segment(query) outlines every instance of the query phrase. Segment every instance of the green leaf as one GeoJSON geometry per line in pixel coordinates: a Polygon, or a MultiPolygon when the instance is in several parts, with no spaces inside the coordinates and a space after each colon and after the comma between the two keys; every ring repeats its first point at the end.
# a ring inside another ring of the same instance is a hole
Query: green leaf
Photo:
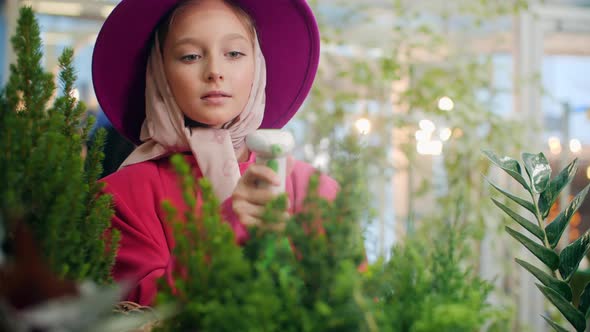
{"type": "Polygon", "coordinates": [[[582,204],[589,189],[590,185],[588,185],[571,201],[567,208],[558,215],[545,229],[547,236],[549,242],[552,248],[556,247],[561,237],[563,232],[569,223],[572,217],[582,204]]]}
{"type": "Polygon", "coordinates": [[[551,168],[548,161],[543,153],[536,154],[524,153],[523,152],[522,156],[527,173],[531,181],[533,191],[537,193],[542,193],[548,186],[551,174],[551,168]]]}
{"type": "Polygon", "coordinates": [[[564,316],[574,327],[577,331],[582,332],[585,330],[586,324],[585,318],[583,314],[568,301],[561,296],[560,294],[548,287],[538,284],[536,285],[541,291],[559,310],[564,316]]]}
{"type": "Polygon", "coordinates": [[[580,262],[584,257],[590,248],[590,231],[587,231],[584,235],[574,242],[569,245],[561,251],[559,258],[559,270],[564,280],[569,281],[569,280],[578,267],[580,262]]]}
{"type": "Polygon", "coordinates": [[[555,331],[560,332],[569,332],[568,330],[562,327],[555,322],[549,318],[545,316],[542,315],[542,316],[549,325],[555,329],[555,331]]]}
{"type": "Polygon", "coordinates": [[[546,218],[550,211],[551,207],[559,196],[560,192],[571,182],[577,170],[577,158],[565,168],[552,180],[550,181],[549,185],[545,191],[540,195],[538,202],[539,208],[543,218],[546,218]]]}
{"type": "Polygon", "coordinates": [[[544,240],[544,235],[543,231],[540,227],[521,216],[502,203],[493,198],[492,197],[492,201],[501,209],[513,219],[523,227],[535,236],[542,241],[544,240]]]}
{"type": "Polygon", "coordinates": [[[522,244],[532,253],[544,263],[553,271],[558,268],[559,264],[559,258],[555,252],[535,242],[511,228],[507,226],[505,228],[507,232],[522,244]]]}
{"type": "Polygon", "coordinates": [[[516,262],[532,274],[544,285],[556,291],[568,301],[572,301],[572,292],[570,286],[565,282],[557,279],[538,268],[527,262],[516,258],[516,262]]]}
{"type": "Polygon", "coordinates": [[[496,185],[490,181],[488,180],[489,183],[497,190],[516,203],[528,210],[535,215],[536,215],[536,210],[534,205],[530,202],[513,195],[501,189],[496,185]]]}
{"type": "Polygon", "coordinates": [[[587,283],[580,297],[580,300],[578,308],[585,316],[587,320],[589,317],[590,311],[588,310],[590,307],[590,282],[588,283],[587,283]]]}
{"type": "Polygon", "coordinates": [[[487,150],[482,151],[492,163],[496,165],[502,169],[521,184],[527,191],[530,191],[530,188],[526,181],[522,175],[521,169],[520,165],[517,160],[506,156],[500,158],[492,152],[487,150]]]}
{"type": "Polygon", "coordinates": [[[273,242],[272,240],[267,242],[266,247],[265,253],[263,261],[263,266],[267,266],[275,259],[276,253],[274,240],[273,242]]]}

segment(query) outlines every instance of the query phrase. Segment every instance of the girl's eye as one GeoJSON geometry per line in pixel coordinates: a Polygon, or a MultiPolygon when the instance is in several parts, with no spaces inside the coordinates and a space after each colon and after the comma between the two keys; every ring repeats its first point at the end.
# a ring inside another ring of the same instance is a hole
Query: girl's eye
{"type": "Polygon", "coordinates": [[[200,55],[194,54],[189,54],[191,55],[186,55],[182,57],[181,58],[182,61],[189,62],[195,61],[199,59],[200,57],[200,55]]]}
{"type": "Polygon", "coordinates": [[[230,58],[239,58],[243,56],[245,56],[245,54],[237,51],[231,51],[227,53],[230,58]]]}

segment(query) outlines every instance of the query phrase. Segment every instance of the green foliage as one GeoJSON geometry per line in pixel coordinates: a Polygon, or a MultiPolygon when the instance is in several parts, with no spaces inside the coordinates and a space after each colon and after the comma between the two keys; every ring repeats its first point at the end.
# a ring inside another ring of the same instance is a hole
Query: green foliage
{"type": "Polygon", "coordinates": [[[562,327],[557,323],[549,318],[544,316],[542,316],[546,322],[558,332],[569,332],[568,330],[562,327]]]}
{"type": "MultiPolygon", "coordinates": [[[[550,179],[551,169],[547,160],[542,153],[537,154],[523,153],[522,155],[527,175],[527,184],[523,185],[530,195],[530,201],[515,197],[495,186],[503,194],[520,205],[527,208],[535,217],[537,227],[526,226],[533,222],[511,210],[505,209],[502,205],[498,205],[502,210],[536,236],[541,230],[540,243],[511,228],[505,227],[508,232],[544,263],[546,269],[550,271],[550,275],[526,261],[517,259],[516,261],[533,275],[543,284],[536,285],[545,296],[563,315],[572,325],[579,332],[585,331],[589,304],[589,296],[587,290],[590,284],[586,285],[578,306],[573,305],[571,279],[577,270],[580,263],[590,249],[590,232],[587,232],[575,241],[569,244],[559,252],[556,248],[566,227],[586,196],[589,186],[585,187],[559,215],[545,227],[547,214],[551,207],[555,202],[560,192],[571,180],[577,168],[577,160],[573,161],[553,179],[550,179]]],[[[499,166],[520,182],[518,177],[522,175],[519,163],[508,157],[498,158],[493,152],[485,152],[486,156],[495,164],[499,166]],[[512,166],[508,168],[497,161],[509,161],[512,166]]],[[[544,317],[548,324],[558,331],[567,331],[549,318],[544,317]]]]}
{"type": "Polygon", "coordinates": [[[556,247],[558,243],[560,238],[572,217],[581,205],[588,191],[589,187],[587,185],[571,202],[565,210],[563,211],[547,226],[546,231],[548,240],[552,248],[556,247]]]}
{"type": "Polygon", "coordinates": [[[85,105],[71,97],[76,77],[72,64],[73,51],[67,48],[59,59],[60,70],[59,81],[61,89],[52,106],[47,107],[55,93],[55,85],[51,74],[43,70],[39,28],[31,8],[23,7],[20,12],[16,34],[12,39],[18,62],[10,66],[10,78],[0,97],[0,150],[2,154],[0,161],[1,202],[0,219],[7,230],[9,242],[14,224],[18,220],[25,221],[38,240],[40,250],[46,257],[52,268],[59,276],[73,280],[90,279],[100,282],[110,282],[110,270],[113,263],[118,237],[116,233],[105,236],[112,214],[109,196],[100,196],[101,186],[96,179],[101,172],[102,148],[104,133],[100,134],[96,144],[85,159],[83,155],[88,133],[93,123],[92,118],[84,119],[85,105]]]}
{"type": "Polygon", "coordinates": [[[534,204],[526,200],[512,194],[502,189],[493,183],[489,182],[491,186],[495,188],[498,192],[502,193],[505,197],[511,200],[532,213],[535,214],[536,212],[534,204]]]}
{"type": "Polygon", "coordinates": [[[590,283],[585,286],[585,287],[581,295],[579,303],[579,308],[581,312],[585,314],[585,315],[587,319],[589,315],[590,301],[590,283]]]}
{"type": "Polygon", "coordinates": [[[391,260],[378,272],[372,271],[376,276],[371,280],[370,285],[379,285],[378,289],[383,291],[380,303],[394,331],[424,332],[429,331],[476,331],[487,323],[496,328],[489,330],[506,331],[501,321],[506,321],[507,310],[493,309],[486,300],[493,287],[478,277],[476,271],[462,267],[461,263],[467,258],[468,238],[464,228],[455,223],[449,223],[442,227],[436,227],[435,232],[431,229],[418,229],[416,233],[394,248],[391,255],[391,260]]]}
{"type": "MultiPolygon", "coordinates": [[[[187,209],[183,213],[167,204],[166,208],[175,235],[176,243],[173,252],[175,259],[174,287],[163,285],[157,303],[178,302],[180,312],[159,328],[163,331],[172,331],[194,329],[204,331],[375,331],[380,322],[373,309],[375,303],[362,294],[363,279],[356,268],[363,261],[362,240],[356,227],[356,205],[350,202],[355,196],[349,194],[353,188],[343,187],[342,192],[332,204],[317,196],[318,176],[312,179],[302,212],[292,217],[283,233],[263,228],[250,229],[251,238],[243,249],[234,243],[232,229],[219,217],[218,204],[207,181],[201,179],[196,193],[189,168],[180,156],[174,156],[172,161],[180,175],[187,209]]],[[[286,197],[282,196],[270,204],[263,219],[265,223],[278,222],[286,205],[286,197]]]]}
{"type": "Polygon", "coordinates": [[[492,153],[488,151],[483,152],[494,164],[502,169],[521,184],[526,190],[530,189],[528,184],[524,178],[521,173],[521,169],[520,165],[517,160],[507,157],[500,159],[492,153]]]}
{"type": "Polygon", "coordinates": [[[565,168],[550,182],[549,187],[540,195],[539,200],[539,207],[542,217],[545,218],[548,216],[551,206],[554,204],[562,190],[564,188],[572,181],[575,174],[577,170],[577,159],[576,159],[565,168]]]}
{"type": "Polygon", "coordinates": [[[541,283],[550,288],[557,291],[558,293],[568,301],[572,301],[573,296],[572,291],[570,287],[565,281],[559,280],[543,271],[531,264],[517,258],[516,262],[536,277],[541,283]]]}
{"type": "Polygon", "coordinates": [[[524,218],[502,203],[492,197],[492,201],[509,216],[532,234],[536,236],[540,240],[542,241],[544,237],[544,234],[541,228],[528,220],[524,218]]]}
{"type": "MultiPolygon", "coordinates": [[[[180,155],[171,159],[180,177],[186,206],[173,208],[167,203],[168,219],[175,235],[173,287],[163,280],[157,300],[159,304],[176,303],[179,313],[159,326],[160,331],[192,330],[207,331],[411,331],[471,331],[479,329],[486,323],[498,323],[505,311],[492,309],[486,301],[492,286],[478,277],[475,271],[461,267],[468,250],[467,233],[458,221],[420,231],[395,248],[389,261],[379,261],[369,266],[366,273],[359,272],[358,267],[364,259],[360,225],[366,214],[362,160],[358,152],[362,147],[353,136],[345,141],[349,149],[338,151],[338,165],[349,165],[337,169],[337,176],[345,179],[335,200],[330,203],[317,195],[318,177],[312,176],[303,209],[287,221],[285,230],[281,233],[264,227],[250,228],[251,238],[242,249],[234,243],[231,228],[219,217],[218,204],[207,181],[202,179],[196,189],[189,168],[180,155]]],[[[282,196],[267,206],[263,221],[267,224],[284,221],[282,216],[287,198],[282,196]]]]}
{"type": "Polygon", "coordinates": [[[559,265],[559,258],[557,254],[553,251],[551,249],[547,248],[542,245],[535,242],[522,234],[507,226],[505,227],[506,231],[524,246],[540,260],[552,270],[555,270],[559,265]]]}
{"type": "Polygon", "coordinates": [[[268,329],[276,328],[270,318],[280,314],[277,309],[279,304],[278,299],[272,296],[273,286],[268,280],[268,275],[262,269],[259,281],[252,278],[257,269],[249,265],[243,256],[242,251],[234,242],[232,230],[227,224],[222,223],[217,209],[218,205],[209,183],[203,180],[199,182],[200,191],[196,194],[193,188],[194,182],[188,166],[179,155],[172,158],[177,171],[181,175],[184,198],[187,205],[183,220],[176,216],[176,209],[169,204],[164,205],[174,230],[176,241],[174,252],[176,266],[174,288],[158,294],[157,303],[175,302],[177,297],[180,308],[179,314],[161,327],[161,331],[176,331],[194,329],[201,331],[233,331],[237,330],[250,331],[257,329],[255,323],[259,322],[268,329]],[[198,205],[201,212],[197,215],[191,213],[198,205]],[[203,204],[197,204],[202,198],[203,204]]]}
{"type": "Polygon", "coordinates": [[[551,168],[549,167],[549,163],[543,153],[539,153],[538,155],[534,155],[529,153],[523,153],[522,156],[525,166],[526,171],[529,177],[531,183],[532,189],[537,194],[545,191],[546,188],[549,183],[551,172],[551,168]]]}

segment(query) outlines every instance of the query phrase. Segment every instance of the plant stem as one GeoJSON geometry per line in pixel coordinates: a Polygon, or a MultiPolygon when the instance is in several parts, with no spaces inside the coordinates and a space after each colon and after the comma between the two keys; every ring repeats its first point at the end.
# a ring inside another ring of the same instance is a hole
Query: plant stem
{"type": "MultiPolygon", "coordinates": [[[[375,332],[379,331],[377,323],[374,318],[370,311],[366,310],[364,314],[364,318],[367,324],[367,326],[370,332],[375,332]]],[[[366,304],[358,288],[358,287],[354,289],[353,294],[353,298],[357,304],[358,305],[364,309],[366,308],[366,304]]]]}
{"type": "MultiPolygon", "coordinates": [[[[532,191],[531,189],[529,192],[531,196],[533,204],[534,204],[535,208],[535,216],[537,220],[538,225],[542,231],[543,233],[543,245],[547,248],[553,250],[550,245],[548,239],[544,226],[543,219],[540,212],[538,204],[538,201],[532,191]]],[[[553,276],[557,278],[558,280],[562,281],[564,280],[558,268],[556,271],[551,271],[553,276]]]]}

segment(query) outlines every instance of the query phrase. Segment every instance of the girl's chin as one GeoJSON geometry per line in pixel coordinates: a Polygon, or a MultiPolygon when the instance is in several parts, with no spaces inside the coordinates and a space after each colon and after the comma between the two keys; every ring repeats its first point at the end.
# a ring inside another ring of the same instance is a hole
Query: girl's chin
{"type": "Polygon", "coordinates": [[[192,127],[213,128],[220,129],[224,124],[232,120],[230,119],[227,120],[223,119],[195,119],[191,117],[185,116],[185,123],[188,127],[192,127]]]}

